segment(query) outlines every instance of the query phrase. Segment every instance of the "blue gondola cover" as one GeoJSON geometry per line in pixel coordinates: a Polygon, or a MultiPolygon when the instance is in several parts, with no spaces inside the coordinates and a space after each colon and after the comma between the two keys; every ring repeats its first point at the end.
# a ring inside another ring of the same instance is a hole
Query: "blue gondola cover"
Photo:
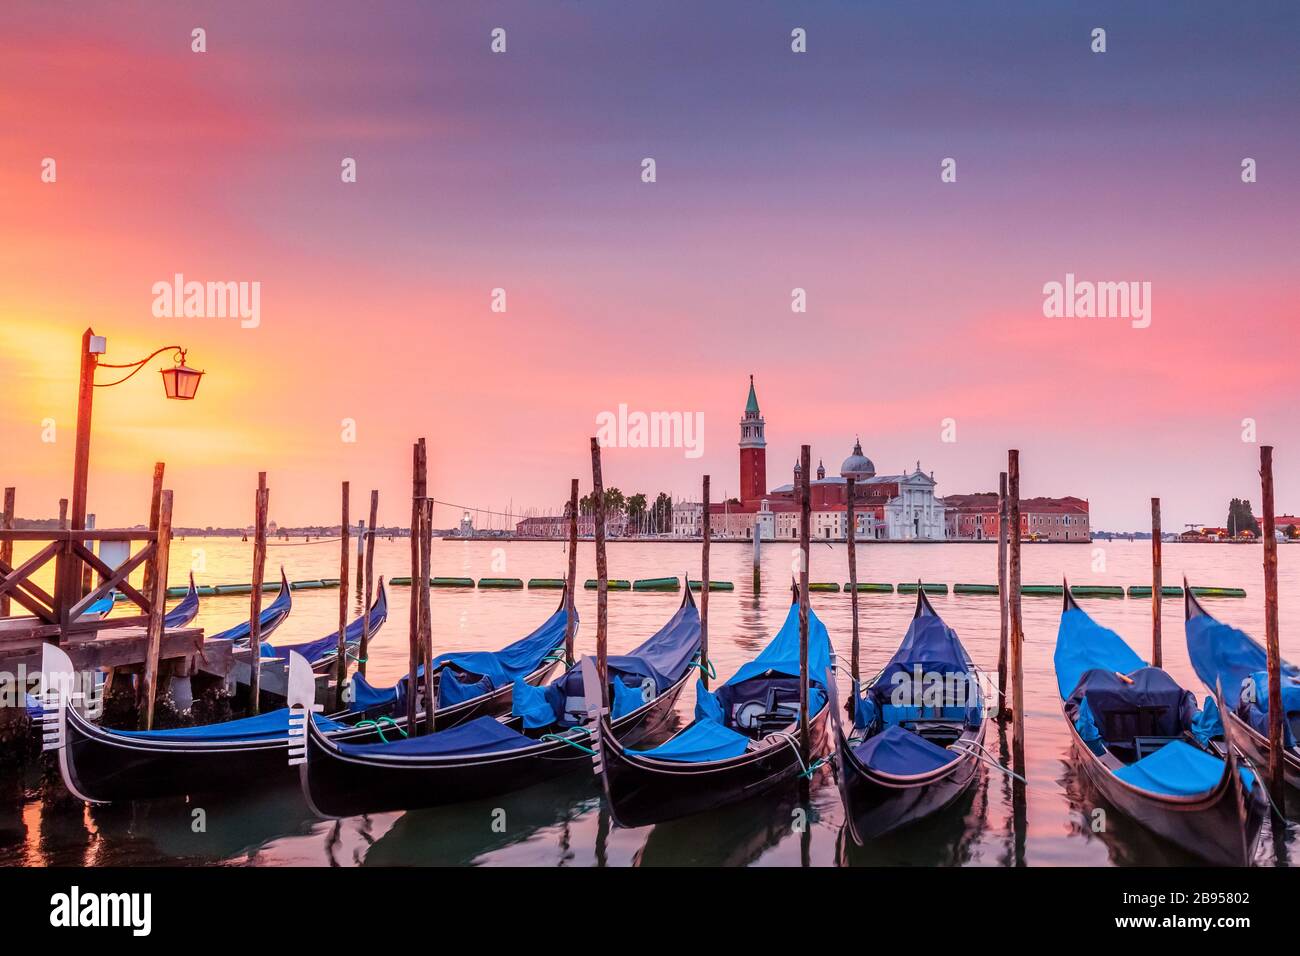
{"type": "MultiPolygon", "coordinates": [[[[1255,673],[1266,671],[1267,657],[1265,649],[1243,631],[1218,621],[1207,614],[1197,614],[1187,619],[1185,631],[1190,660],[1198,676],[1208,688],[1214,689],[1217,681],[1221,682],[1225,702],[1230,709],[1235,711],[1240,703],[1243,682],[1255,673]]],[[[1293,678],[1300,677],[1300,670],[1283,660],[1282,673],[1293,678]]]]}
{"type": "Polygon", "coordinates": [[[957,752],[937,746],[919,735],[895,725],[888,725],[882,730],[854,748],[853,754],[866,765],[875,770],[892,775],[907,776],[926,773],[944,766],[958,758],[957,752]]]}
{"type": "MultiPolygon", "coordinates": [[[[163,740],[187,740],[217,742],[287,738],[289,708],[281,709],[251,717],[200,726],[144,731],[112,731],[125,736],[163,740]]],[[[318,727],[327,732],[344,727],[338,722],[317,714],[315,718],[318,727]]]]}
{"type": "Polygon", "coordinates": [[[1146,662],[1133,651],[1117,633],[1098,624],[1081,609],[1073,608],[1062,614],[1059,626],[1054,661],[1061,700],[1068,700],[1086,671],[1099,669],[1126,674],[1146,666],[1146,662]]]}
{"type": "MultiPolygon", "coordinates": [[[[773,639],[756,658],[744,664],[723,686],[734,686],[754,677],[762,676],[770,671],[798,678],[800,671],[799,605],[792,604],[783,625],[773,639]]],[[[831,666],[831,647],[826,627],[810,609],[809,613],[808,668],[810,683],[820,685],[824,683],[824,676],[831,666]]]]}
{"type": "Polygon", "coordinates": [[[638,757],[684,762],[704,762],[728,759],[744,753],[749,743],[749,738],[713,720],[706,719],[697,721],[662,745],[649,750],[632,752],[638,757]]]}
{"type": "MultiPolygon", "coordinates": [[[[1174,740],[1150,755],[1115,771],[1115,776],[1131,785],[1147,791],[1174,796],[1193,796],[1204,793],[1214,788],[1223,777],[1224,761],[1180,740],[1174,740]]],[[[1242,778],[1249,790],[1255,777],[1247,771],[1242,770],[1242,778]]]]}
{"type": "Polygon", "coordinates": [[[1193,720],[1191,730],[1194,736],[1202,745],[1206,745],[1210,740],[1224,736],[1224,727],[1216,699],[1212,696],[1206,696],[1202,711],[1193,720]]]}
{"type": "MultiPolygon", "coordinates": [[[[499,752],[532,745],[537,742],[507,727],[493,717],[480,717],[464,724],[428,735],[405,738],[385,743],[353,744],[337,744],[341,753],[356,755],[456,756],[499,752]]],[[[315,719],[319,725],[318,715],[315,719]]]]}

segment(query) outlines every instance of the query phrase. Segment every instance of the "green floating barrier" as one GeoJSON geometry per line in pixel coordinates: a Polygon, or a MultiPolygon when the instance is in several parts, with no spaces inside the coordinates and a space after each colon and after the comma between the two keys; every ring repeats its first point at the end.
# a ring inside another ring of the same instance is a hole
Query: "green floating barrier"
{"type": "Polygon", "coordinates": [[[478,588],[499,589],[521,589],[525,586],[523,580],[519,578],[481,578],[478,582],[478,588]]]}
{"type": "MultiPolygon", "coordinates": [[[[166,590],[166,597],[184,597],[188,592],[188,586],[182,587],[168,587],[166,590]]],[[[124,599],[125,595],[117,594],[114,598],[115,600],[124,599]]]]}
{"type": "MultiPolygon", "coordinates": [[[[922,583],[919,588],[928,594],[946,594],[949,592],[948,585],[939,583],[922,583]]],[[[918,590],[918,585],[915,583],[900,583],[896,586],[899,594],[915,594],[918,590]]]]}
{"type": "MultiPolygon", "coordinates": [[[[278,592],[281,586],[279,581],[264,581],[262,585],[262,592],[278,592]]],[[[251,585],[249,590],[251,593],[251,585]]]]}
{"type": "Polygon", "coordinates": [[[1245,598],[1247,594],[1246,590],[1241,588],[1223,587],[1192,587],[1191,591],[1194,596],[1201,597],[1236,597],[1245,598]]]}
{"type": "Polygon", "coordinates": [[[999,593],[997,584],[966,584],[958,583],[953,585],[953,593],[961,594],[997,595],[999,593]]]}
{"type": "Polygon", "coordinates": [[[1023,585],[1021,588],[1021,594],[1025,596],[1063,596],[1064,592],[1064,585],[1023,585]]]}
{"type": "MultiPolygon", "coordinates": [[[[607,590],[632,590],[632,581],[624,579],[609,579],[607,582],[607,590]]],[[[598,589],[598,583],[596,579],[587,579],[584,585],[585,589],[595,590],[598,589]]]]}
{"type": "Polygon", "coordinates": [[[809,591],[826,592],[840,592],[840,586],[838,583],[830,582],[810,582],[808,586],[809,591]]]}
{"type": "MultiPolygon", "coordinates": [[[[1127,591],[1129,598],[1148,598],[1152,596],[1152,586],[1130,586],[1127,591]]],[[[1183,596],[1183,591],[1181,587],[1177,586],[1162,586],[1161,591],[1162,597],[1179,597],[1183,596]]]]}
{"type": "Polygon", "coordinates": [[[531,589],[535,588],[544,589],[563,589],[566,583],[564,579],[548,578],[533,578],[528,580],[527,587],[531,589]]]}
{"type": "Polygon", "coordinates": [[[321,579],[321,584],[327,588],[340,587],[340,579],[321,579]]]}
{"type": "MultiPolygon", "coordinates": [[[[859,582],[856,586],[856,590],[860,593],[894,593],[894,585],[887,583],[881,583],[859,582]]],[[[844,589],[847,593],[853,590],[851,583],[844,583],[844,589]]]]}
{"type": "Polygon", "coordinates": [[[674,592],[680,590],[680,580],[675,577],[638,579],[633,582],[633,590],[642,591],[674,592]]]}
{"type": "Polygon", "coordinates": [[[215,590],[216,594],[220,595],[233,594],[249,594],[253,591],[251,584],[229,584],[227,585],[216,585],[215,590]]]}
{"type": "Polygon", "coordinates": [[[196,586],[196,594],[200,596],[212,596],[217,594],[216,588],[209,585],[207,586],[196,586]]]}
{"type": "MultiPolygon", "coordinates": [[[[735,587],[734,583],[730,581],[710,580],[709,585],[709,591],[733,591],[735,587]]],[[[698,580],[689,580],[688,587],[693,591],[700,591],[702,588],[702,581],[698,580]]]]}
{"type": "Polygon", "coordinates": [[[388,580],[388,585],[405,585],[409,586],[413,579],[409,576],[396,576],[398,577],[393,577],[388,580]]]}
{"type": "MultiPolygon", "coordinates": [[[[112,595],[113,602],[118,602],[128,600],[127,594],[120,592],[114,592],[112,595]]],[[[184,589],[183,593],[187,592],[188,589],[184,589]]],[[[172,596],[169,589],[169,596],[172,596]]]]}
{"type": "Polygon", "coordinates": [[[292,590],[321,589],[325,587],[324,581],[318,580],[307,580],[291,582],[290,586],[292,590]]]}
{"type": "Polygon", "coordinates": [[[430,579],[429,586],[435,588],[473,588],[475,585],[474,579],[467,577],[446,577],[436,576],[430,579]]]}
{"type": "Polygon", "coordinates": [[[1071,594],[1076,597],[1123,597],[1125,593],[1124,588],[1119,586],[1077,585],[1071,587],[1071,594]]]}

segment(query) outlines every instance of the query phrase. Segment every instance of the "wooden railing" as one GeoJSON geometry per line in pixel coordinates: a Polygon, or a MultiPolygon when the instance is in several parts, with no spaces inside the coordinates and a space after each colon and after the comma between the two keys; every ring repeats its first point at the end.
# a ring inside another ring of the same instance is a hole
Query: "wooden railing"
{"type": "Polygon", "coordinates": [[[7,597],[37,619],[32,630],[40,636],[66,638],[77,633],[149,624],[156,598],[133,587],[128,580],[130,575],[142,566],[146,567],[146,580],[165,579],[167,569],[158,567],[159,532],[154,530],[0,530],[0,542],[34,541],[44,543],[34,555],[16,566],[0,557],[0,598],[7,597]],[[115,591],[120,591],[139,610],[137,614],[116,616],[103,620],[79,620],[93,604],[115,591]],[[89,545],[93,541],[140,542],[144,545],[116,568],[110,567],[97,556],[89,545]],[[35,583],[32,576],[52,562],[54,566],[54,585],[52,594],[35,583]],[[87,587],[83,582],[92,570],[99,575],[99,584],[87,587]]]}

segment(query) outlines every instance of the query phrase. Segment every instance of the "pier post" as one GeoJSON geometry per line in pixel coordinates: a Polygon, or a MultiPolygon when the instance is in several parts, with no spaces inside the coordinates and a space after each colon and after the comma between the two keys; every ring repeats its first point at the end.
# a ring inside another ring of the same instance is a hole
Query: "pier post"
{"type": "Polygon", "coordinates": [[[153,588],[152,593],[148,595],[150,604],[143,684],[143,709],[140,715],[140,729],[151,730],[153,726],[160,661],[161,640],[163,635],[173,506],[172,490],[164,490],[161,495],[158,527],[154,554],[151,561],[155,569],[152,576],[153,588]]]}
{"type": "Polygon", "coordinates": [[[572,666],[575,661],[574,652],[574,641],[576,630],[576,589],[577,567],[579,478],[571,479],[570,497],[567,507],[567,516],[569,520],[568,535],[568,561],[566,596],[565,653],[566,666],[572,666]]]}
{"type": "MultiPolygon", "coordinates": [[[[344,694],[348,663],[347,658],[346,633],[349,597],[348,592],[349,586],[350,482],[343,481],[341,487],[341,547],[339,593],[339,619],[336,673],[336,706],[338,710],[344,709],[344,694]]],[[[362,609],[364,613],[369,609],[362,609]]]]}
{"type": "Polygon", "coordinates": [[[254,715],[260,714],[260,695],[261,627],[260,618],[262,599],[262,588],[265,572],[267,514],[269,509],[269,491],[266,485],[266,472],[258,472],[258,487],[255,497],[255,518],[252,587],[250,598],[250,693],[249,714],[254,715]]]}
{"type": "Polygon", "coordinates": [[[431,677],[433,670],[433,655],[431,617],[431,550],[434,501],[427,497],[427,450],[421,438],[421,457],[422,475],[426,496],[423,500],[420,549],[421,555],[421,584],[419,592],[420,616],[420,635],[426,678],[424,695],[426,711],[429,715],[429,733],[434,731],[437,702],[431,677]]]}
{"type": "Polygon", "coordinates": [[[1159,497],[1152,497],[1151,502],[1152,528],[1152,648],[1151,667],[1162,668],[1162,551],[1161,528],[1161,506],[1159,497]]]}
{"type": "MultiPolygon", "coordinates": [[[[165,468],[165,463],[156,461],[153,473],[149,519],[149,529],[157,532],[159,517],[160,505],[165,468]]],[[[152,594],[152,563],[146,563],[143,580],[143,593],[147,596],[152,594]]]]}
{"type": "Polygon", "coordinates": [[[998,708],[998,720],[1004,724],[1010,712],[1007,694],[1008,686],[1009,601],[1007,576],[1008,514],[1007,490],[1008,478],[1007,472],[1001,472],[999,478],[998,508],[997,581],[1000,617],[1000,638],[997,670],[998,708]]]}
{"type": "Polygon", "coordinates": [[[752,583],[753,591],[757,596],[761,591],[761,552],[762,548],[761,529],[756,519],[752,548],[752,583]]]}
{"type": "MultiPolygon", "coordinates": [[[[412,454],[412,500],[410,526],[410,547],[411,589],[409,599],[408,662],[408,680],[406,710],[408,732],[413,735],[419,733],[416,722],[420,659],[421,655],[419,640],[420,617],[417,584],[420,573],[419,537],[422,514],[419,489],[420,446],[414,442],[412,454]]],[[[433,731],[434,715],[430,712],[427,716],[428,730],[433,731]]],[[[425,682],[432,682],[433,674],[425,673],[425,682]]]]}
{"type": "Polygon", "coordinates": [[[810,445],[802,445],[801,450],[801,472],[799,488],[800,524],[799,620],[800,636],[800,702],[799,725],[801,757],[805,768],[811,765],[811,742],[809,736],[809,683],[808,660],[809,624],[809,583],[810,517],[811,513],[809,476],[810,472],[810,445]]]}
{"type": "MultiPolygon", "coordinates": [[[[855,484],[855,477],[850,475],[846,477],[846,491],[847,553],[851,602],[851,674],[855,697],[860,680],[859,598],[857,583],[856,541],[856,519],[854,506],[855,484]]],[[[850,705],[856,707],[856,700],[851,700],[850,705]]]]}
{"type": "Polygon", "coordinates": [[[1014,769],[1023,776],[1025,771],[1023,659],[1023,625],[1021,607],[1021,563],[1020,520],[1020,478],[1018,450],[1012,449],[1008,455],[1008,512],[1009,536],[1008,587],[1010,630],[1010,662],[1012,694],[1012,721],[1013,735],[1012,746],[1014,769]]]}
{"type": "MultiPolygon", "coordinates": [[[[84,530],[87,507],[88,473],[95,371],[98,363],[97,353],[91,351],[91,341],[94,329],[87,327],[82,336],[76,435],[75,441],[71,517],[71,529],[84,530]]],[[[80,598],[81,561],[73,557],[70,548],[66,555],[59,582],[62,586],[62,596],[59,605],[61,624],[69,624],[68,613],[80,598]]]]}
{"type": "MultiPolygon", "coordinates": [[[[4,488],[3,511],[0,515],[0,529],[12,531],[15,514],[15,503],[16,487],[11,487],[4,488]]],[[[13,567],[13,542],[9,538],[0,542],[0,561],[9,567],[13,567]]],[[[0,617],[6,617],[10,615],[10,598],[7,593],[0,597],[0,617]]]]}
{"type": "Polygon", "coordinates": [[[362,634],[358,657],[358,671],[364,678],[369,648],[371,625],[369,614],[370,607],[374,599],[373,565],[375,541],[375,535],[377,527],[378,489],[370,491],[369,533],[365,537],[365,591],[362,634]]]}
{"type": "MultiPolygon", "coordinates": [[[[701,617],[700,678],[703,687],[708,690],[709,647],[708,640],[708,614],[710,579],[710,570],[709,566],[711,533],[710,516],[710,476],[704,474],[702,484],[702,538],[700,616],[701,617]]],[[[686,585],[689,591],[689,579],[686,585]]]]}
{"type": "Polygon", "coordinates": [[[600,446],[597,438],[593,436],[590,440],[593,480],[594,536],[595,540],[597,579],[597,673],[600,683],[600,698],[602,710],[608,709],[607,634],[607,599],[608,577],[606,558],[605,521],[606,516],[602,475],[600,446]]]}
{"type": "Polygon", "coordinates": [[[1283,731],[1283,713],[1281,695],[1281,665],[1279,635],[1277,548],[1275,533],[1275,508],[1272,463],[1273,446],[1262,446],[1260,450],[1263,516],[1262,521],[1264,564],[1266,657],[1268,692],[1269,764],[1268,768],[1269,788],[1275,809],[1282,807],[1285,793],[1283,731]]]}

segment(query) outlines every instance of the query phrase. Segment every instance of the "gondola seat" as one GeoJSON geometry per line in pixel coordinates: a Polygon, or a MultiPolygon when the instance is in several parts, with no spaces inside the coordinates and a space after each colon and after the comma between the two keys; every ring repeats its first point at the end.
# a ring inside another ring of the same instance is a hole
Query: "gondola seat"
{"type": "Polygon", "coordinates": [[[1194,696],[1160,668],[1141,667],[1124,676],[1101,668],[1086,670],[1065,704],[1066,713],[1091,747],[1098,742],[1126,763],[1142,759],[1154,749],[1163,749],[1158,742],[1177,741],[1193,731],[1198,710],[1194,696]],[[1091,738],[1087,730],[1090,723],[1099,734],[1099,738],[1091,738]]]}

